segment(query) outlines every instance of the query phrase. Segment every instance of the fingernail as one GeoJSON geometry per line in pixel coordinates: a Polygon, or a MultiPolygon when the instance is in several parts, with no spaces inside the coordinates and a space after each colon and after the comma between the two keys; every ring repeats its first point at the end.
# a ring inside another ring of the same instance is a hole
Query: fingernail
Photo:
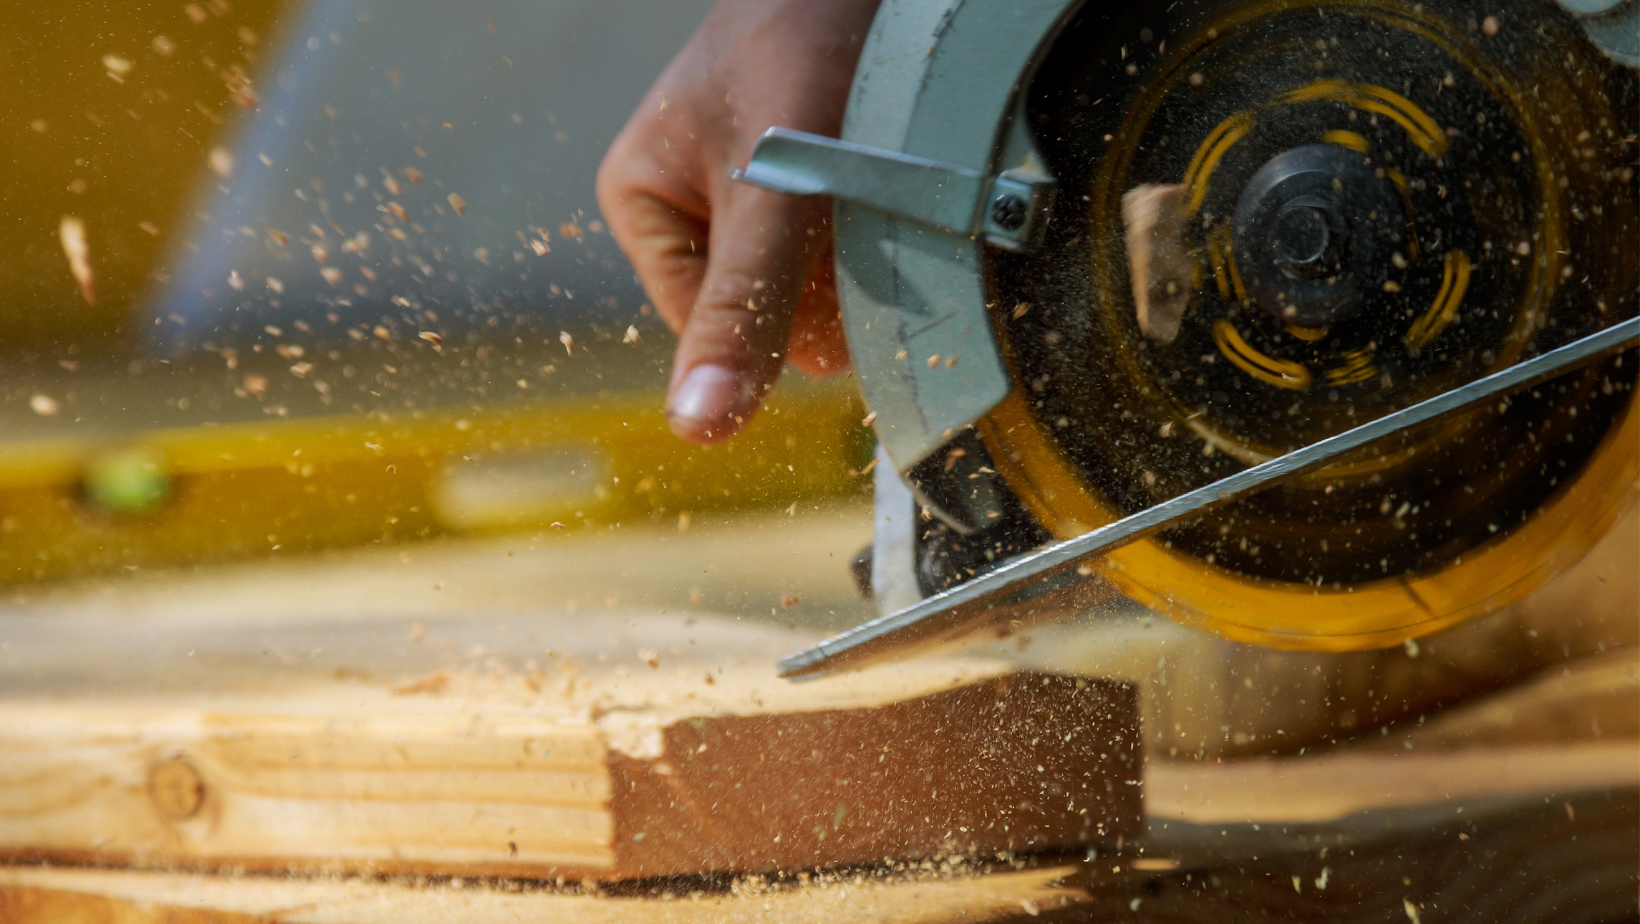
{"type": "Polygon", "coordinates": [[[670,394],[667,411],[672,428],[680,437],[696,441],[716,441],[727,437],[740,428],[736,416],[744,416],[747,399],[747,391],[737,373],[726,367],[713,364],[703,364],[692,369],[670,394]]]}

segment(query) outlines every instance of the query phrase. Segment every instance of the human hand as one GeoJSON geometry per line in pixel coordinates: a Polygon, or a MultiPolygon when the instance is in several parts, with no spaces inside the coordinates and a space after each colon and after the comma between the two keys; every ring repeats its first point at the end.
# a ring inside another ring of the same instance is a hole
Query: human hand
{"type": "Polygon", "coordinates": [[[670,425],[679,437],[702,445],[723,441],[739,431],[772,387],[785,361],[808,373],[838,372],[849,362],[838,313],[833,275],[829,200],[786,196],[728,179],[730,168],[744,166],[757,138],[774,124],[833,137],[839,132],[855,65],[879,0],[721,0],[661,76],[606,154],[596,182],[599,203],[614,238],[628,256],[661,316],[679,336],[666,406],[670,425]]]}

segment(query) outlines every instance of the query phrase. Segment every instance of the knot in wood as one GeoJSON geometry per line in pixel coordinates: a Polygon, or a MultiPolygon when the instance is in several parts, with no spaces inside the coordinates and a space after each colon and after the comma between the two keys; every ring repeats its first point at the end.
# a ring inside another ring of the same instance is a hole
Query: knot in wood
{"type": "Polygon", "coordinates": [[[163,815],[175,820],[187,819],[197,814],[205,800],[206,785],[201,775],[189,762],[179,757],[158,761],[150,768],[148,787],[152,799],[163,815]]]}

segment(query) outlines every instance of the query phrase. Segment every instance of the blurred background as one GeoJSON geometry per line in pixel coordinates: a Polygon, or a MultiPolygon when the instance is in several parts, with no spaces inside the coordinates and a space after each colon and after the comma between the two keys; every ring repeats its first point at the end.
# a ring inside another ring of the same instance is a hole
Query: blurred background
{"type": "Polygon", "coordinates": [[[10,166],[0,177],[0,285],[0,582],[20,589],[68,578],[438,539],[689,528],[721,513],[786,514],[824,509],[869,537],[869,441],[852,381],[786,376],[769,407],[742,439],[709,451],[686,446],[669,434],[660,407],[672,342],[596,212],[592,180],[603,152],[652,81],[707,12],[708,0],[218,0],[108,3],[73,0],[12,10],[1,43],[0,135],[10,166]]]}

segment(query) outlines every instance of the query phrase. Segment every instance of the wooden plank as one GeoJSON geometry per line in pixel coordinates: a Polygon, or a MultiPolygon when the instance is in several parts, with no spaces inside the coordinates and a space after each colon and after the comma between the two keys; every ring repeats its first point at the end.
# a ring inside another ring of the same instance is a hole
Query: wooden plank
{"type": "MultiPolygon", "coordinates": [[[[162,800],[187,803],[191,780],[171,773],[150,786],[149,773],[181,746],[201,776],[221,772],[239,788],[245,823],[313,854],[327,851],[300,833],[317,818],[356,853],[339,861],[286,856],[280,869],[442,870],[445,875],[617,877],[619,870],[565,865],[565,820],[599,798],[586,768],[599,766],[612,802],[619,786],[608,762],[681,747],[699,719],[718,735],[699,759],[731,751],[743,723],[802,713],[804,735],[817,736],[808,714],[861,711],[929,696],[972,696],[1019,667],[1022,655],[925,663],[834,685],[789,685],[771,677],[771,660],[814,637],[770,624],[825,618],[830,607],[847,623],[847,580],[839,564],[866,535],[857,525],[827,520],[821,530],[784,517],[729,529],[697,519],[684,544],[675,533],[587,537],[587,544],[459,543],[163,579],[110,582],[45,594],[35,616],[13,604],[0,623],[0,719],[46,738],[53,724],[85,739],[68,751],[0,752],[0,773],[16,773],[29,789],[0,784],[0,814],[79,813],[80,846],[55,853],[60,859],[171,863],[176,855],[150,849],[117,852],[109,831],[140,816],[167,850],[191,822],[154,818],[162,800]],[[424,814],[407,829],[420,856],[403,856],[403,843],[370,842],[378,824],[403,820],[405,804],[424,814]],[[89,813],[79,793],[117,790],[134,815],[89,813]],[[154,749],[135,754],[139,730],[154,749]],[[800,595],[803,602],[785,611],[781,597],[800,595]]],[[[1370,661],[1296,665],[1271,652],[1231,652],[1207,643],[1196,660],[1176,659],[1179,647],[1125,651],[1150,703],[1207,738],[1228,723],[1274,741],[1340,734],[1339,713],[1299,727],[1311,696],[1377,719],[1440,702],[1421,697],[1419,684],[1438,682],[1454,697],[1541,669],[1541,661],[1623,642],[1604,630],[1623,621],[1583,608],[1572,621],[1605,626],[1593,635],[1500,622],[1467,639],[1373,655],[1370,661]]],[[[1153,809],[1189,803],[1181,787],[1213,789],[1212,814],[1197,801],[1198,835],[1215,838],[1351,823],[1403,811],[1488,812],[1487,791],[1460,788],[1453,804],[1451,782],[1502,775],[1561,794],[1583,823],[1595,815],[1579,786],[1636,784],[1616,771],[1640,762],[1611,743],[1560,760],[1505,747],[1510,735],[1465,734],[1413,739],[1412,757],[1467,741],[1492,742],[1502,763],[1470,754],[1406,763],[1400,727],[1384,738],[1371,726],[1372,764],[1325,764],[1315,753],[1273,766],[1242,761],[1169,767],[1153,762],[1146,786],[1153,809]],[[1374,783],[1378,795],[1323,794],[1336,780],[1374,783]],[[1530,781],[1525,766],[1567,774],[1530,781]],[[1219,783],[1187,775],[1220,768],[1219,783]],[[1258,794],[1265,808],[1249,812],[1247,794],[1258,794]]],[[[1282,886],[1285,866],[1261,867],[1250,860],[1291,842],[1246,841],[1236,856],[1206,851],[1160,855],[1162,842],[1106,825],[1126,840],[1123,855],[1198,871],[1213,863],[1220,877],[1257,869],[1264,888],[1282,886]]],[[[828,848],[861,812],[837,787],[818,795],[797,829],[826,828],[828,848]],[[844,824],[830,830],[843,804],[844,824]]],[[[1401,833],[1408,845],[1445,831],[1407,862],[1449,862],[1457,834],[1426,814],[1401,833]]],[[[619,866],[616,830],[648,836],[646,827],[619,827],[607,809],[603,839],[579,855],[619,866]]],[[[1154,866],[1137,882],[1095,884],[1121,893],[1111,913],[1130,914],[1126,904],[1173,873],[1154,866]]],[[[1120,638],[1085,626],[1060,639],[1042,633],[1028,655],[1080,636],[1085,654],[1120,638]]],[[[1513,715],[1583,716],[1577,695],[1563,695],[1548,714],[1534,693],[1513,715]]],[[[1431,717],[1426,729],[1477,728],[1474,708],[1431,717]]],[[[1498,870],[1534,883],[1530,849],[1520,846],[1498,870]]],[[[652,797],[650,819],[688,813],[687,801],[652,797]]],[[[1120,628],[1140,641],[1169,624],[1135,617],[1120,628]]],[[[237,858],[218,855],[179,860],[228,871],[237,858]]],[[[249,876],[242,884],[311,884],[319,879],[249,876]]],[[[411,889],[396,909],[408,921],[424,896],[411,889]]],[[[950,749],[929,751],[922,763],[945,771],[950,749]]],[[[1613,574],[1583,574],[1591,586],[1613,587],[1613,574]]],[[[779,860],[800,864],[828,862],[812,852],[779,860]]],[[[665,774],[650,772],[625,784],[669,782],[665,774]]],[[[1330,919],[1318,906],[1301,905],[1300,917],[1330,919]]],[[[1472,859],[1471,876],[1484,880],[1492,868],[1472,859]]],[[[803,751],[794,747],[784,757],[800,773],[803,751]]],[[[1067,656],[1045,667],[1074,673],[1075,666],[1067,656]]],[[[1248,885],[1230,900],[1253,902],[1256,890],[1248,885]]],[[[756,903],[725,914],[756,918],[756,903]]],[[[747,842],[753,861],[772,845],[747,842]]],[[[225,875],[176,882],[234,883],[225,875]]],[[[723,844],[693,829],[719,857],[723,844]]],[[[1158,824],[1186,825],[1183,809],[1158,824]]],[[[5,896],[46,884],[6,886],[5,896]]],[[[1394,853],[1378,854],[1387,878],[1394,853]]],[[[977,913],[959,902],[950,917],[977,913]]],[[[1415,737],[1414,711],[1403,729],[1415,737]]],[[[112,883],[134,874],[107,872],[112,883]]],[[[1224,753],[1240,748],[1225,735],[1224,753]]]]}
{"type": "Polygon", "coordinates": [[[63,588],[0,608],[0,851],[106,863],[390,870],[607,879],[686,872],[823,866],[950,850],[1029,848],[1137,833],[1140,803],[1131,692],[1117,683],[1081,685],[1034,674],[996,685],[1018,667],[1000,658],[947,659],[797,686],[774,677],[773,661],[819,636],[786,623],[858,616],[845,562],[870,531],[845,508],[722,524],[699,516],[684,536],[672,529],[450,543],[115,582],[63,588]]]}
{"type": "Polygon", "coordinates": [[[1001,662],[949,660],[836,678],[796,689],[766,676],[690,669],[696,689],[685,689],[674,672],[578,677],[570,694],[491,704],[458,694],[393,696],[389,684],[340,684],[259,697],[149,699],[13,699],[0,712],[0,849],[7,854],[119,863],[624,878],[698,872],[820,867],[900,856],[1054,848],[1138,833],[1140,822],[1136,715],[1132,690],[1119,684],[1014,672],[1001,662]]]}
{"type": "Polygon", "coordinates": [[[1528,742],[1544,744],[1619,738],[1640,738],[1640,648],[1626,648],[1605,654],[1571,660],[1547,669],[1532,680],[1433,717],[1427,722],[1398,729],[1386,745],[1408,749],[1451,748],[1465,746],[1491,746],[1528,742]]]}
{"type": "Polygon", "coordinates": [[[1151,816],[1197,824],[1236,823],[1307,823],[1334,820],[1362,811],[1424,805],[1451,805],[1456,811],[1467,802],[1522,794],[1618,790],[1640,791],[1640,741],[1631,738],[1569,744],[1556,747],[1488,748],[1400,753],[1392,750],[1325,754],[1313,757],[1261,759],[1196,764],[1153,762],[1146,767],[1146,810],[1151,816]]]}
{"type": "Polygon", "coordinates": [[[799,869],[882,858],[948,853],[973,854],[1072,847],[1139,833],[1140,773],[1135,697],[1121,684],[1014,672],[995,679],[871,709],[833,710],[697,719],[667,725],[657,753],[610,753],[617,864],[625,875],[648,876],[712,869],[799,869]]]}
{"type": "Polygon", "coordinates": [[[1057,884],[1076,870],[1065,865],[994,873],[985,875],[857,876],[818,878],[800,887],[771,887],[757,881],[741,881],[729,888],[708,883],[685,883],[675,896],[656,887],[654,896],[588,895],[572,887],[567,890],[515,882],[500,883],[448,880],[424,886],[367,881],[301,880],[100,870],[0,867],[0,919],[10,924],[59,924],[64,921],[107,924],[442,924],[458,920],[475,924],[714,924],[747,921],[777,921],[795,924],[939,924],[956,921],[978,924],[1053,911],[1084,899],[1082,891],[1057,884]]]}
{"type": "Polygon", "coordinates": [[[1160,774],[1147,784],[1159,806],[1190,805],[1205,791],[1209,810],[1195,809],[1191,819],[1155,817],[1142,837],[1088,851],[1023,858],[1024,865],[954,866],[930,863],[775,878],[682,877],[622,885],[596,895],[577,887],[509,880],[384,882],[368,877],[247,876],[28,867],[0,868],[0,920],[22,924],[64,920],[190,924],[200,921],[360,924],[461,920],[479,924],[521,921],[585,922],[826,921],[938,922],[1042,919],[1235,924],[1281,919],[1334,922],[1437,921],[1465,924],[1592,924],[1633,918],[1640,879],[1640,789],[1632,780],[1640,761],[1640,741],[1604,743],[1605,753],[1509,748],[1453,754],[1445,765],[1374,749],[1316,757],[1203,764],[1194,775],[1160,774]],[[1294,790],[1334,789],[1324,807],[1294,813],[1294,790]],[[1592,760],[1615,767],[1621,758],[1629,769],[1603,782],[1577,766],[1592,760]]]}

